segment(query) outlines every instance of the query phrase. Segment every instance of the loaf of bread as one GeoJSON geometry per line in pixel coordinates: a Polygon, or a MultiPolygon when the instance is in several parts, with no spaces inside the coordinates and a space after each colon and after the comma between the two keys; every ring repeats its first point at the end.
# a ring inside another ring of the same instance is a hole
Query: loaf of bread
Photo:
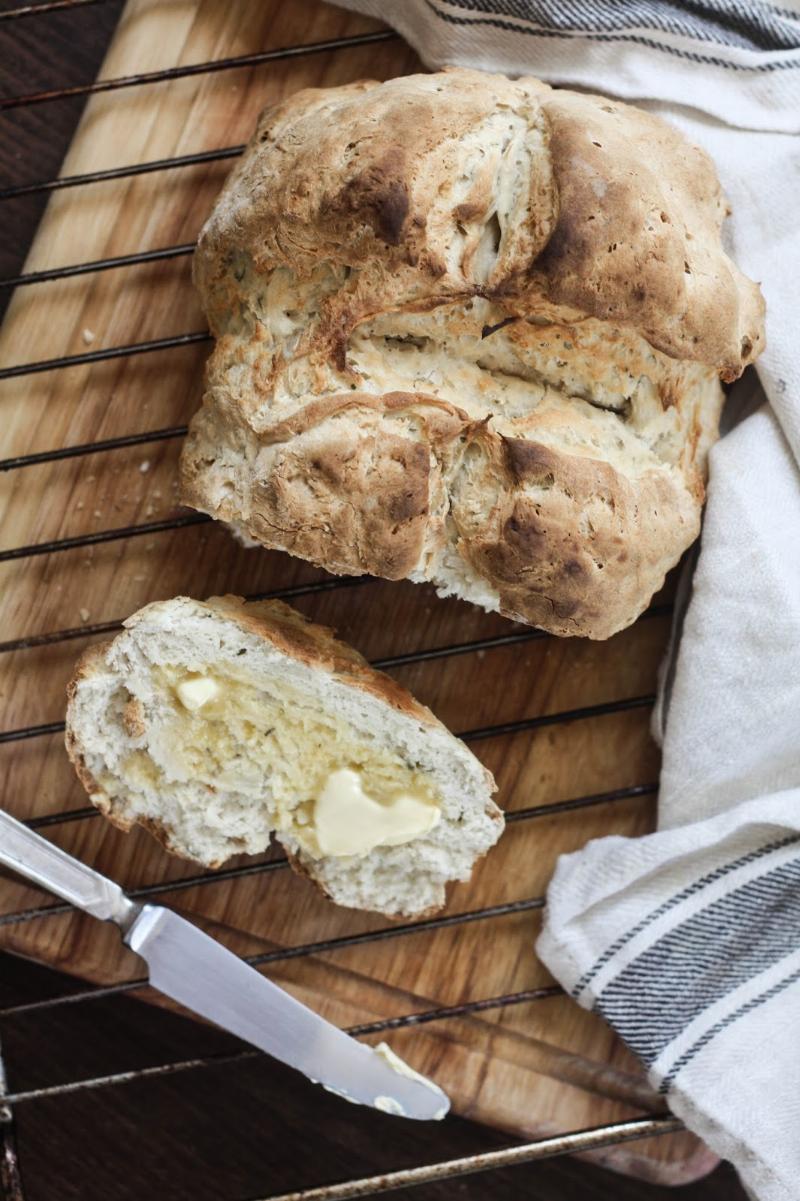
{"type": "Polygon", "coordinates": [[[248,604],[231,596],[201,602],[183,597],[148,605],[130,618],[114,641],[92,647],[81,659],[68,689],[66,746],[91,801],[120,829],[143,824],[173,853],[214,868],[234,854],[264,852],[274,832],[295,867],[339,904],[400,916],[434,910],[443,904],[447,881],[468,878],[474,862],[494,844],[503,829],[502,814],[491,799],[495,781],[462,742],[396,682],[371,668],[355,651],[280,602],[248,604]]]}
{"type": "Polygon", "coordinates": [[[723,382],[735,379],[763,345],[763,306],[758,287],[743,276],[722,249],[719,232],[727,209],[710,159],[657,117],[603,97],[551,89],[538,81],[458,70],[300,92],[267,110],[201,234],[194,273],[215,340],[202,408],[193,420],[182,458],[182,492],[187,503],[243,530],[248,536],[337,572],[434,581],[438,589],[556,633],[605,638],[634,620],[698,532],[706,454],[717,431],[723,382]]]}

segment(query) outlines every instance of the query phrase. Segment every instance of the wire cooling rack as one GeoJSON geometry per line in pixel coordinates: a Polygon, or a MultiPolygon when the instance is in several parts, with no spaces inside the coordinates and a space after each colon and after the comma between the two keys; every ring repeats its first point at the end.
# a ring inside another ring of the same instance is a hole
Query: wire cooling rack
{"type": "MultiPolygon", "coordinates": [[[[266,1201],[325,1201],[366,1196],[565,1154],[583,1152],[682,1129],[680,1121],[665,1115],[639,1118],[519,1144],[493,1151],[272,1197],[266,1201]]],[[[196,1058],[13,1093],[8,1091],[0,1052],[0,1184],[6,1201],[24,1201],[24,1185],[14,1141],[14,1108],[27,1102],[184,1072],[256,1057],[260,1053],[245,1048],[231,1055],[196,1058]]],[[[2,99],[0,111],[127,88],[388,41],[397,35],[382,31],[231,57],[2,99]]],[[[254,967],[349,946],[400,938],[411,933],[460,925],[542,907],[545,899],[541,896],[281,949],[247,957],[254,967]]],[[[234,158],[243,152],[240,144],[185,155],[1,188],[0,201],[234,158]]],[[[0,368],[0,380],[161,351],[210,340],[205,329],[0,368]]],[[[211,520],[202,514],[187,514],[2,550],[0,563],[197,525],[211,520]]],[[[498,1009],[561,993],[557,986],[549,986],[351,1026],[352,1035],[365,1035],[498,1009]]],[[[1,279],[0,288],[9,289],[191,255],[194,243],[183,243],[1,279]]],[[[0,471],[19,471],[31,466],[184,437],[186,425],[179,425],[0,460],[0,471]]],[[[471,742],[652,705],[654,697],[646,695],[462,731],[461,737],[471,742]]],[[[547,636],[531,629],[379,659],[374,664],[385,670],[411,663],[516,645],[547,636]]],[[[285,868],[286,858],[151,883],[128,891],[139,899],[285,868]]],[[[656,784],[649,783],[565,799],[508,814],[508,822],[519,822],[656,793],[656,784]]],[[[30,1000],[4,1010],[0,1016],[10,1016],[134,992],[148,983],[142,978],[103,987],[88,987],[64,996],[30,1000]]],[[[0,642],[0,655],[118,631],[122,623],[110,620],[0,642]]],[[[370,586],[370,579],[323,579],[251,595],[250,599],[292,598],[339,589],[370,586]]],[[[0,11],[0,22],[47,15],[52,11],[87,7],[103,0],[57,0],[0,11]]],[[[40,816],[27,823],[37,829],[94,819],[98,812],[91,806],[40,816]]],[[[0,927],[69,912],[70,905],[51,903],[0,916],[0,927]]],[[[48,722],[0,732],[0,743],[19,742],[63,731],[63,722],[48,722]]],[[[670,613],[670,605],[653,605],[642,620],[670,613]]]]}

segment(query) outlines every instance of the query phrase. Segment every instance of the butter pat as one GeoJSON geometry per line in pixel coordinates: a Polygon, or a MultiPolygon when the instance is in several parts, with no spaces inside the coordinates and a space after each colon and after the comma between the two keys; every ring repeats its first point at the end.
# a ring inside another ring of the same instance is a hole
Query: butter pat
{"type": "MultiPolygon", "coordinates": [[[[403,1076],[416,1081],[426,1087],[441,1100],[440,1106],[432,1115],[432,1120],[441,1120],[448,1114],[450,1107],[449,1097],[440,1087],[427,1077],[416,1071],[396,1054],[384,1041],[369,1049],[378,1056],[399,1076],[403,1076]]],[[[377,1095],[372,1103],[374,1108],[391,1115],[405,1117],[407,1113],[402,1104],[395,1098],[389,1095],[377,1095]]],[[[351,1103],[359,1104],[346,1090],[326,1084],[321,1085],[326,1091],[351,1103]]],[[[310,1076],[312,1083],[321,1083],[310,1076]]]]}
{"type": "Polygon", "coordinates": [[[210,701],[216,698],[220,691],[220,686],[213,678],[205,676],[189,677],[176,685],[176,691],[181,704],[189,711],[197,711],[210,701]]]}
{"type": "MultiPolygon", "coordinates": [[[[429,1078],[416,1071],[392,1050],[387,1043],[382,1042],[373,1047],[374,1053],[380,1056],[388,1066],[392,1068],[397,1074],[415,1080],[441,1096],[442,1100],[442,1106],[434,1115],[434,1120],[440,1120],[444,1118],[449,1110],[450,1103],[446,1093],[429,1078]]],[[[381,1096],[376,1098],[374,1103],[375,1107],[387,1113],[397,1116],[405,1116],[405,1112],[402,1106],[395,1098],[388,1096],[381,1096]]]]}
{"type": "Polygon", "coordinates": [[[340,769],[331,774],[315,804],[314,823],[316,838],[321,854],[332,856],[364,855],[379,846],[394,846],[406,843],[429,832],[439,822],[439,809],[426,797],[411,793],[401,793],[385,802],[376,800],[364,791],[360,774],[352,769],[340,769]]]}

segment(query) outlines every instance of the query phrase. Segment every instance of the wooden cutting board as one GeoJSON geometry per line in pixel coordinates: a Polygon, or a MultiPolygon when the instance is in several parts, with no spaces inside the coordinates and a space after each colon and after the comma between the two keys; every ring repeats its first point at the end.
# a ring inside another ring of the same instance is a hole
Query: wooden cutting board
{"type": "MultiPolygon", "coordinates": [[[[527,1137],[619,1120],[658,1107],[635,1062],[601,1021],[560,996],[535,994],[554,983],[532,951],[541,915],[534,901],[545,891],[556,857],[602,834],[637,835],[653,827],[653,787],[630,797],[616,794],[657,780],[658,757],[648,732],[649,707],[619,708],[617,702],[652,694],[670,623],[667,613],[650,618],[606,643],[538,638],[508,645],[490,643],[522,628],[456,601],[439,601],[429,588],[373,581],[299,596],[297,608],[331,625],[372,659],[490,639],[486,648],[396,666],[394,674],[456,732],[609,704],[610,710],[475,740],[474,749],[498,778],[500,803],[517,818],[469,883],[452,889],[447,915],[505,907],[471,922],[395,930],[390,937],[272,961],[265,971],[335,1022],[350,1025],[441,1009],[452,1011],[389,1036],[400,1053],[447,1088],[458,1112],[527,1137]],[[550,813],[552,802],[609,792],[607,802],[550,813]]],[[[1,655],[1,690],[6,730],[61,720],[66,682],[95,625],[120,619],[147,602],[174,595],[283,589],[326,578],[318,570],[281,554],[240,548],[220,527],[200,523],[0,562],[1,635],[6,641],[75,628],[78,634],[1,655]]],[[[62,171],[66,175],[190,154],[245,141],[263,105],[301,87],[338,84],[366,76],[384,78],[419,68],[411,50],[395,38],[111,92],[91,98],[62,171]]],[[[4,457],[23,455],[184,424],[198,405],[207,344],[190,345],[29,375],[0,383],[4,457]]],[[[0,338],[0,361],[5,366],[204,330],[204,321],[190,283],[190,258],[182,256],[17,289],[0,338]]],[[[161,521],[174,516],[179,436],[3,472],[0,496],[4,549],[161,521]]],[[[28,271],[193,242],[231,163],[218,160],[54,192],[27,264],[28,271]]],[[[379,26],[320,3],[130,0],[101,74],[108,78],[375,31],[379,26]]],[[[384,929],[384,918],[336,909],[306,882],[280,867],[164,892],[162,899],[192,916],[241,953],[271,951],[384,929]]],[[[115,931],[71,913],[0,924],[0,945],[96,982],[114,982],[140,976],[141,962],[120,947],[115,931]]],[[[50,816],[86,805],[56,732],[0,745],[4,807],[22,818],[50,816]]],[[[142,831],[125,836],[95,817],[48,825],[46,835],[130,888],[194,877],[198,868],[169,857],[142,831]]],[[[607,1150],[595,1156],[615,1168],[668,1184],[694,1179],[714,1165],[713,1157],[687,1134],[607,1150]]],[[[9,914],[48,902],[43,894],[5,877],[0,880],[0,912],[9,914]]]]}

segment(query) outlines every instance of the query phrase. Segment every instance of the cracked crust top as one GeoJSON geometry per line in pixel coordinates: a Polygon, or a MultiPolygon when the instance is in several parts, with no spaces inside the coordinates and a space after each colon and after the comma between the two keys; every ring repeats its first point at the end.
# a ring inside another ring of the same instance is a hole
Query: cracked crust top
{"type": "Polygon", "coordinates": [[[433,580],[441,589],[559,633],[605,637],[634,620],[699,528],[705,455],[716,430],[722,395],[718,380],[734,380],[763,347],[762,297],[722,251],[719,234],[726,207],[711,161],[661,120],[613,100],[551,89],[537,81],[460,70],[299,93],[266,111],[201,236],[194,272],[218,344],[209,364],[205,404],[193,421],[182,459],[183,497],[194,506],[243,527],[253,537],[339,572],[433,580]]]}

